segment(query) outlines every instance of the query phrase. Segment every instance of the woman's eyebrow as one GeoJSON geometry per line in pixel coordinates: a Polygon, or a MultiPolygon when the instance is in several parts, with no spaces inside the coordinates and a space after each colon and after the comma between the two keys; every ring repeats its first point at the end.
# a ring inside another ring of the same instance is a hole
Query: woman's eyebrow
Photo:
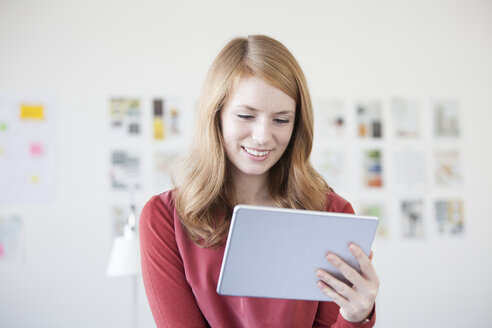
{"type": "Polygon", "coordinates": [[[236,107],[240,107],[244,108],[248,110],[255,111],[259,111],[259,110],[255,108],[248,105],[241,104],[237,104],[239,105],[236,105],[236,107]]]}
{"type": "Polygon", "coordinates": [[[295,111],[293,110],[283,110],[285,111],[281,111],[274,113],[277,114],[283,115],[287,114],[291,114],[294,115],[295,113],[295,111]]]}
{"type": "MultiPolygon", "coordinates": [[[[258,112],[259,110],[255,108],[248,105],[240,104],[235,106],[237,107],[241,107],[246,109],[249,110],[258,112]]],[[[283,110],[281,111],[275,112],[276,115],[281,114],[279,115],[290,114],[295,114],[295,111],[293,110],[283,110]]]]}

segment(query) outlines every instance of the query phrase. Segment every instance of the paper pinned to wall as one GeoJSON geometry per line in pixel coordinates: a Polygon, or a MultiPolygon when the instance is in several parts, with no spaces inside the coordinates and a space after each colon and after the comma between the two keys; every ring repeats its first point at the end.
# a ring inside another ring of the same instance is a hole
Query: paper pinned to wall
{"type": "Polygon", "coordinates": [[[377,231],[377,237],[388,238],[389,236],[389,231],[388,222],[385,210],[384,201],[378,201],[364,200],[359,203],[358,209],[356,212],[357,214],[374,216],[378,218],[379,220],[377,231]]]}
{"type": "Polygon", "coordinates": [[[434,151],[434,174],[435,182],[436,186],[441,187],[458,187],[462,185],[462,170],[461,165],[460,154],[457,149],[445,149],[441,148],[434,151]]]}
{"type": "Polygon", "coordinates": [[[23,229],[23,223],[19,216],[0,216],[0,262],[10,262],[19,263],[25,261],[25,245],[23,229]]]}
{"type": "Polygon", "coordinates": [[[321,174],[328,184],[328,185],[336,190],[347,188],[347,178],[345,154],[344,149],[323,148],[325,149],[317,149],[317,151],[313,153],[313,163],[315,167],[318,171],[321,174]]]}
{"type": "Polygon", "coordinates": [[[368,100],[366,101],[359,101],[356,106],[357,118],[357,133],[360,138],[373,138],[378,139],[383,137],[383,116],[382,105],[381,101],[375,100],[368,100]]]}
{"type": "Polygon", "coordinates": [[[400,212],[402,233],[404,237],[409,238],[415,238],[420,239],[425,236],[424,225],[423,221],[424,219],[424,204],[422,199],[406,199],[401,201],[400,206],[400,212]]]}
{"type": "Polygon", "coordinates": [[[346,104],[343,100],[331,99],[318,99],[314,106],[314,110],[315,118],[314,122],[315,126],[315,136],[319,141],[324,140],[327,138],[343,138],[346,134],[346,129],[347,115],[346,104]]]}
{"type": "Polygon", "coordinates": [[[436,200],[435,205],[435,215],[436,221],[438,225],[438,232],[443,235],[462,235],[464,232],[465,225],[463,200],[459,198],[455,198],[451,199],[442,199],[436,200]]]}
{"type": "Polygon", "coordinates": [[[124,227],[128,220],[128,213],[129,207],[128,203],[120,202],[116,203],[113,203],[110,209],[110,214],[109,216],[111,220],[111,224],[112,238],[120,236],[123,236],[124,232],[124,227]]]}
{"type": "Polygon", "coordinates": [[[445,101],[437,101],[433,103],[434,111],[434,133],[436,137],[449,137],[453,138],[460,137],[460,129],[459,105],[458,101],[452,100],[447,100],[445,101]]]}
{"type": "Polygon", "coordinates": [[[132,187],[139,189],[141,188],[142,180],[142,172],[141,168],[142,156],[138,150],[116,149],[111,151],[110,162],[110,174],[111,186],[113,190],[126,190],[132,187]]]}
{"type": "Polygon", "coordinates": [[[55,190],[56,162],[56,136],[55,107],[53,99],[49,97],[32,97],[6,96],[0,95],[0,202],[45,202],[53,199],[55,190]]]}
{"type": "Polygon", "coordinates": [[[127,137],[134,137],[141,136],[141,128],[142,112],[140,99],[128,97],[114,97],[110,99],[110,125],[111,137],[116,140],[127,137]]]}
{"type": "Polygon", "coordinates": [[[363,180],[362,182],[364,187],[377,188],[383,188],[383,160],[382,158],[383,154],[381,149],[370,149],[363,151],[363,160],[362,164],[363,176],[363,180]]]}
{"type": "Polygon", "coordinates": [[[426,169],[426,161],[425,152],[415,148],[405,147],[405,148],[395,151],[393,155],[394,165],[394,173],[393,182],[395,187],[403,189],[414,188],[423,188],[427,186],[426,169]]]}
{"type": "Polygon", "coordinates": [[[183,141],[185,137],[186,128],[185,125],[187,121],[184,116],[185,105],[182,99],[177,97],[168,97],[166,98],[154,98],[152,102],[153,109],[152,112],[153,140],[161,142],[170,142],[183,141]]]}
{"type": "Polygon", "coordinates": [[[395,137],[400,138],[419,138],[421,134],[420,121],[420,108],[418,100],[413,99],[393,98],[391,102],[392,116],[393,120],[394,132],[395,137]]]}

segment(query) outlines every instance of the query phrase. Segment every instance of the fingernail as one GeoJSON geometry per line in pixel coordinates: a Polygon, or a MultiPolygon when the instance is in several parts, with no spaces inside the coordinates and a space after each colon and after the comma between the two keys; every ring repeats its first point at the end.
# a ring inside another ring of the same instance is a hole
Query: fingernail
{"type": "Polygon", "coordinates": [[[333,254],[328,254],[327,257],[328,261],[330,261],[330,262],[335,260],[335,258],[333,254]]]}
{"type": "Polygon", "coordinates": [[[324,275],[323,271],[319,270],[315,272],[317,273],[316,274],[318,278],[323,278],[324,276],[324,275]]]}

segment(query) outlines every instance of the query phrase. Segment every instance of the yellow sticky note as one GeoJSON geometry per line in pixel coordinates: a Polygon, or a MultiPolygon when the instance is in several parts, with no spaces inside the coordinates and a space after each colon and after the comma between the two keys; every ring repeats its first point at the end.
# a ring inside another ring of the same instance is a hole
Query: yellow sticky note
{"type": "Polygon", "coordinates": [[[38,175],[34,174],[33,175],[32,174],[30,178],[31,182],[31,183],[36,184],[40,182],[40,177],[38,175]]]}
{"type": "Polygon", "coordinates": [[[44,118],[44,107],[41,105],[33,105],[21,104],[20,111],[20,118],[24,120],[26,119],[30,119],[43,120],[44,118]]]}

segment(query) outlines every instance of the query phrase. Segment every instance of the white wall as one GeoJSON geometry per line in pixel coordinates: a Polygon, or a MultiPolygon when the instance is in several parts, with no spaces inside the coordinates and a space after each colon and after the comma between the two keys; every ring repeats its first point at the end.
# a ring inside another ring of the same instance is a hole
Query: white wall
{"type": "MultiPolygon", "coordinates": [[[[228,1],[47,1],[0,0],[0,94],[51,94],[57,99],[57,185],[55,201],[44,204],[0,204],[0,214],[17,214],[25,219],[27,261],[19,264],[0,264],[0,327],[131,327],[131,284],[128,280],[107,278],[104,274],[111,245],[109,213],[107,124],[108,97],[115,95],[133,95],[148,99],[154,95],[174,95],[196,100],[206,71],[216,53],[232,36],[259,33],[271,35],[283,42],[291,49],[305,71],[313,96],[364,97],[388,98],[396,94],[423,98],[458,97],[462,105],[463,146],[466,156],[464,189],[466,217],[466,235],[461,238],[447,238],[410,241],[397,238],[375,242],[375,262],[382,282],[378,304],[378,327],[482,327],[490,325],[489,296],[492,292],[492,243],[488,240],[491,229],[492,138],[492,2],[484,0],[396,1],[246,1],[238,4],[228,1]]],[[[147,305],[143,300],[139,313],[140,327],[155,327],[147,305]]],[[[153,192],[146,188],[136,196],[140,207],[153,192]]],[[[140,285],[140,302],[145,297],[140,285]]],[[[143,148],[150,152],[151,146],[144,143],[143,148]]]]}

